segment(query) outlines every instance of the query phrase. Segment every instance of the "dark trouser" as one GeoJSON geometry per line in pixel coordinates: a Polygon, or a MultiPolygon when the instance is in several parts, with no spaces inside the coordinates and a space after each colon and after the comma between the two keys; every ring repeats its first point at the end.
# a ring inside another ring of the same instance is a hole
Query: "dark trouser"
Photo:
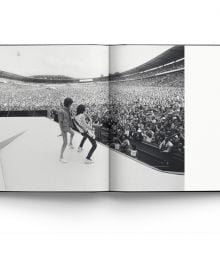
{"type": "Polygon", "coordinates": [[[83,135],[83,139],[81,140],[80,147],[82,148],[87,138],[88,138],[92,145],[92,146],[86,158],[89,159],[90,159],[96,148],[97,147],[96,140],[91,137],[86,133],[81,134],[83,135]]]}

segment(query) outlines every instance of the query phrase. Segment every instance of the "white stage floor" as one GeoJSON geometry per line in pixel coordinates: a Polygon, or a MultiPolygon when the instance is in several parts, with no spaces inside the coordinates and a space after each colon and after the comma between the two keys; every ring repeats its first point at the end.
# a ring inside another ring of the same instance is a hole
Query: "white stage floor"
{"type": "MultiPolygon", "coordinates": [[[[89,140],[85,144],[83,153],[77,153],[77,148],[82,136],[76,132],[73,142],[75,149],[71,150],[67,148],[65,155],[68,162],[66,165],[59,162],[59,155],[62,142],[62,138],[57,136],[60,132],[58,124],[51,120],[41,117],[20,117],[14,118],[10,117],[8,118],[0,118],[0,190],[13,191],[103,191],[108,190],[109,182],[109,149],[105,146],[99,143],[94,154],[95,163],[90,165],[83,164],[84,159],[91,146],[89,140]]],[[[112,177],[110,181],[112,186],[112,190],[130,191],[161,190],[170,190],[180,191],[184,189],[184,176],[171,174],[157,170],[130,158],[115,151],[111,151],[111,171],[112,177]]]]}
{"type": "Polygon", "coordinates": [[[3,171],[4,183],[6,191],[103,191],[108,189],[108,169],[109,155],[108,148],[101,145],[97,148],[97,153],[94,154],[95,163],[90,165],[84,164],[84,159],[91,146],[89,142],[85,142],[83,153],[77,153],[77,147],[82,137],[77,132],[73,141],[75,148],[74,150],[67,148],[64,155],[68,161],[67,165],[59,162],[59,155],[62,142],[62,137],[56,137],[60,132],[59,125],[53,121],[42,117],[24,117],[10,118],[0,118],[0,125],[1,135],[0,142],[6,139],[24,131],[24,133],[16,138],[9,144],[0,150],[0,159],[3,171]]]}

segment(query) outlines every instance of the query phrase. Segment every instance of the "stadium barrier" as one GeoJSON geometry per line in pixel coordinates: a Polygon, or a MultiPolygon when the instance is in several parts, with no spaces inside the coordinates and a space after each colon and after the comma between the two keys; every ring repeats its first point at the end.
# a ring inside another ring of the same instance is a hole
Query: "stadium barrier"
{"type": "Polygon", "coordinates": [[[173,153],[166,153],[161,151],[158,147],[153,145],[149,143],[146,143],[134,141],[130,140],[131,144],[135,144],[138,152],[138,156],[137,157],[139,160],[154,166],[158,168],[163,170],[167,170],[179,172],[184,172],[184,156],[183,154],[173,153]]]}
{"type": "Polygon", "coordinates": [[[46,110],[35,110],[27,111],[29,110],[25,110],[21,111],[0,111],[0,117],[47,117],[48,115],[48,111],[46,110]]]}
{"type": "MultiPolygon", "coordinates": [[[[167,171],[184,172],[184,156],[183,154],[175,153],[165,153],[161,151],[158,147],[152,144],[148,143],[140,142],[132,140],[129,140],[131,144],[135,145],[138,152],[137,155],[137,159],[143,162],[153,166],[159,169],[167,171]]],[[[96,126],[95,130],[96,138],[96,139],[104,144],[110,144],[112,139],[113,139],[114,135],[109,134],[109,130],[107,128],[100,126],[96,126]]]]}

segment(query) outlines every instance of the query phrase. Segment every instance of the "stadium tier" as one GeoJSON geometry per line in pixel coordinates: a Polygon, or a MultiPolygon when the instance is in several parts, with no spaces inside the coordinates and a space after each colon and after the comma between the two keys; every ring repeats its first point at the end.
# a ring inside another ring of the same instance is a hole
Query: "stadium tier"
{"type": "Polygon", "coordinates": [[[153,69],[159,68],[165,66],[167,66],[176,62],[180,61],[184,59],[184,46],[180,45],[178,46],[176,46],[172,47],[151,60],[143,64],[129,70],[125,71],[121,73],[116,73],[111,75],[112,78],[117,75],[124,76],[147,71],[151,71],[153,69]]]}

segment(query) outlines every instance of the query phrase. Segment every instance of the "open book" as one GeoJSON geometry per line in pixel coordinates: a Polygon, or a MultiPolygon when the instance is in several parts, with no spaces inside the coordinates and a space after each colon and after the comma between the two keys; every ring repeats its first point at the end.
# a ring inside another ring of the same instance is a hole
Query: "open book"
{"type": "MultiPolygon", "coordinates": [[[[203,91],[209,90],[206,97],[216,93],[217,88],[208,74],[216,71],[217,62],[212,57],[220,59],[220,47],[169,45],[26,45],[13,45],[11,46],[0,46],[0,191],[174,191],[219,189],[215,179],[216,166],[211,173],[207,171],[208,163],[202,163],[198,157],[203,146],[203,156],[210,157],[210,151],[204,151],[207,138],[205,131],[198,130],[198,120],[204,118],[203,109],[195,111],[196,117],[192,113],[196,105],[200,106],[209,100],[202,100],[203,91]],[[185,144],[185,98],[190,95],[186,119],[190,118],[187,129],[190,134],[185,144]],[[184,162],[185,149],[190,149],[186,166],[184,162]],[[200,150],[196,147],[199,138],[200,150]],[[184,166],[187,172],[185,181],[184,166]],[[210,59],[205,59],[205,54],[210,59]],[[183,183],[187,180],[187,186],[183,183]]],[[[210,127],[206,126],[208,135],[213,124],[209,123],[210,127]]]]}

